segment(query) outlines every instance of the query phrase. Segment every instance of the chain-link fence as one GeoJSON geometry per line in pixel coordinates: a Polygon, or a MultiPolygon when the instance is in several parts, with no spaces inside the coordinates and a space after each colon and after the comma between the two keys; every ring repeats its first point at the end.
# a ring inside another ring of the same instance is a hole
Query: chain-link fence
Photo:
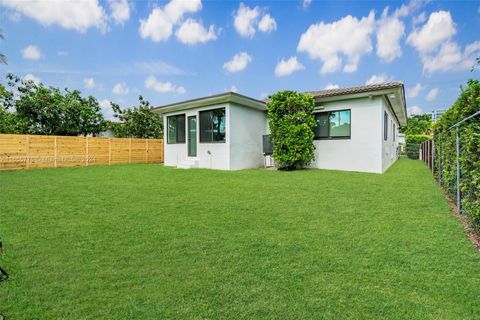
{"type": "Polygon", "coordinates": [[[443,187],[455,202],[457,208],[457,212],[467,214],[478,229],[480,219],[480,112],[477,112],[440,132],[435,134],[433,139],[422,142],[420,149],[420,158],[432,171],[435,178],[443,187]]]}

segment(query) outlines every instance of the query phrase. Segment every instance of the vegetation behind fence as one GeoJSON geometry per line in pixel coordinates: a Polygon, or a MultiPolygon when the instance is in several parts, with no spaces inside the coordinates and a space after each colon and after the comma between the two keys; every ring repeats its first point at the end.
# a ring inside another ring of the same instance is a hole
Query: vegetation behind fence
{"type": "Polygon", "coordinates": [[[125,163],[163,163],[164,156],[163,139],[117,138],[108,138],[65,136],[21,135],[0,134],[0,170],[5,169],[54,168],[58,167],[85,166],[101,164],[105,165],[125,163]]]}
{"type": "Polygon", "coordinates": [[[435,125],[434,135],[433,170],[436,178],[459,205],[458,210],[468,215],[475,229],[480,230],[480,114],[480,81],[470,80],[468,85],[454,105],[449,109],[435,125]]]}

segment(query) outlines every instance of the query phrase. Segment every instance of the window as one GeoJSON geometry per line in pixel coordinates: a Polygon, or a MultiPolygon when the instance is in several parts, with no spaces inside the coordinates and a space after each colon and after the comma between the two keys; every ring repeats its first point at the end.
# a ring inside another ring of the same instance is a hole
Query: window
{"type": "Polygon", "coordinates": [[[225,142],[225,108],[221,108],[219,109],[210,110],[206,111],[202,111],[199,113],[200,123],[200,142],[225,142]]]}
{"type": "Polygon", "coordinates": [[[185,113],[180,115],[168,116],[167,119],[167,143],[170,144],[181,143],[185,143],[185,113]]]}
{"type": "Polygon", "coordinates": [[[386,141],[388,137],[388,115],[386,111],[384,113],[384,140],[386,141]]]}
{"type": "Polygon", "coordinates": [[[350,138],[351,132],[351,110],[338,110],[340,111],[323,112],[315,114],[315,118],[317,122],[317,125],[314,130],[315,139],[333,139],[350,138]]]}
{"type": "Polygon", "coordinates": [[[395,143],[396,135],[396,126],[394,122],[392,130],[393,134],[393,140],[395,143]]]}

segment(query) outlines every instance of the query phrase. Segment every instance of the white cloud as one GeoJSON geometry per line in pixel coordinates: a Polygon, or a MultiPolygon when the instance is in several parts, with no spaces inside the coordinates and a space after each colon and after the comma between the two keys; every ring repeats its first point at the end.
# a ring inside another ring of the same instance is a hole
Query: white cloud
{"type": "Polygon", "coordinates": [[[31,60],[38,60],[40,59],[42,55],[40,49],[36,46],[32,45],[28,45],[28,46],[21,50],[22,56],[24,59],[31,60]]]}
{"type": "Polygon", "coordinates": [[[155,76],[150,76],[145,79],[144,84],[146,88],[162,93],[170,93],[168,92],[179,94],[181,95],[186,93],[186,89],[182,86],[176,86],[174,85],[170,82],[162,82],[158,80],[155,76]]]}
{"type": "Polygon", "coordinates": [[[86,78],[83,80],[84,86],[87,89],[91,89],[95,88],[96,84],[93,78],[89,77],[91,78],[86,78]]]}
{"type": "Polygon", "coordinates": [[[409,88],[407,88],[407,97],[412,98],[414,98],[418,96],[421,90],[422,90],[425,88],[422,84],[418,83],[414,86],[409,88]]]}
{"type": "Polygon", "coordinates": [[[422,53],[427,53],[433,51],[438,48],[439,45],[450,39],[454,35],[456,34],[456,28],[449,11],[439,11],[431,13],[427,22],[419,29],[415,29],[408,35],[407,42],[417,50],[422,53]]]}
{"type": "Polygon", "coordinates": [[[413,18],[412,21],[413,25],[416,25],[424,23],[427,19],[425,12],[423,12],[413,18]]]}
{"type": "Polygon", "coordinates": [[[480,41],[476,41],[467,45],[463,51],[459,45],[453,41],[453,36],[457,33],[455,24],[452,19],[450,12],[446,11],[438,11],[430,14],[427,22],[422,26],[413,30],[407,38],[407,42],[418,51],[423,65],[423,71],[427,73],[432,73],[436,71],[467,70],[471,68],[475,63],[475,59],[480,53],[480,41]]]}
{"type": "Polygon", "coordinates": [[[303,0],[303,7],[306,8],[311,5],[312,0],[303,0]]]}
{"type": "Polygon", "coordinates": [[[123,24],[130,19],[130,6],[127,0],[110,0],[108,1],[109,3],[111,12],[111,16],[115,22],[115,23],[119,24],[123,24]]]}
{"type": "Polygon", "coordinates": [[[381,75],[373,75],[366,81],[365,85],[379,84],[391,81],[391,78],[384,74],[379,74],[381,75]]]}
{"type": "Polygon", "coordinates": [[[407,113],[409,116],[414,115],[418,115],[423,113],[423,110],[418,106],[413,106],[408,108],[407,109],[407,113]]]}
{"type": "Polygon", "coordinates": [[[277,26],[275,19],[270,16],[270,14],[265,14],[260,21],[258,25],[259,30],[263,32],[270,32],[276,30],[277,26]]]}
{"type": "Polygon", "coordinates": [[[24,81],[32,81],[36,84],[40,84],[41,83],[41,79],[39,77],[33,76],[35,75],[28,73],[30,74],[25,75],[23,78],[24,81]]]}
{"type": "Polygon", "coordinates": [[[178,86],[175,91],[176,93],[182,95],[186,93],[186,89],[182,86],[178,86]]]}
{"type": "Polygon", "coordinates": [[[372,10],[369,15],[360,20],[350,15],[332,23],[327,23],[321,22],[310,26],[305,33],[302,34],[297,47],[297,52],[306,52],[311,59],[319,59],[323,64],[320,71],[324,74],[338,71],[343,66],[343,72],[352,72],[356,71],[362,54],[369,54],[372,50],[371,35],[374,31],[375,25],[375,15],[372,10]],[[344,66],[341,55],[347,56],[347,62],[344,66]]]}
{"type": "Polygon", "coordinates": [[[130,90],[126,84],[124,83],[118,83],[114,85],[112,89],[112,93],[119,95],[124,95],[128,94],[130,90]]]}
{"type": "Polygon", "coordinates": [[[57,56],[64,57],[68,56],[68,52],[64,51],[58,51],[57,54],[57,56]]]}
{"type": "Polygon", "coordinates": [[[230,61],[224,63],[223,68],[229,72],[238,72],[246,68],[248,64],[252,61],[252,58],[248,53],[244,52],[240,52],[242,53],[235,54],[230,61]]]}
{"type": "Polygon", "coordinates": [[[146,20],[142,19],[140,21],[139,34],[144,39],[150,38],[152,41],[157,42],[168,40],[172,34],[173,26],[179,22],[185,14],[199,11],[202,7],[201,0],[195,0],[187,1],[181,0],[172,0],[162,8],[158,7],[154,8],[146,20]]]}
{"type": "Polygon", "coordinates": [[[133,64],[133,66],[127,65],[129,66],[122,67],[122,69],[127,71],[127,73],[140,74],[147,74],[174,75],[183,75],[187,74],[187,72],[179,68],[164,61],[160,60],[148,60],[150,61],[137,62],[133,64]]]}
{"type": "Polygon", "coordinates": [[[243,37],[252,38],[256,32],[257,28],[262,32],[270,32],[276,30],[277,26],[275,19],[268,14],[264,14],[258,22],[260,16],[261,10],[258,6],[251,8],[247,6],[242,2],[239,7],[235,14],[234,19],[234,26],[237,32],[243,37]]]}
{"type": "Polygon", "coordinates": [[[114,112],[111,106],[111,101],[107,99],[103,99],[98,101],[101,108],[102,113],[104,116],[106,120],[115,120],[114,113],[114,112]]]}
{"type": "Polygon", "coordinates": [[[40,0],[23,1],[13,0],[1,0],[0,2],[2,5],[33,19],[45,26],[48,26],[56,24],[66,29],[72,29],[80,32],[84,32],[91,27],[97,28],[103,32],[107,30],[107,17],[103,8],[98,2],[98,0],[71,1],[55,0],[51,0],[47,2],[40,0]]]}
{"type": "Polygon", "coordinates": [[[193,19],[187,19],[177,30],[175,34],[178,40],[185,44],[194,45],[198,43],[204,43],[209,41],[217,39],[217,36],[214,25],[210,25],[208,30],[204,27],[202,23],[197,21],[193,19]]]}
{"type": "Polygon", "coordinates": [[[247,6],[246,7],[243,2],[241,2],[234,18],[234,26],[237,32],[243,37],[253,37],[256,31],[255,27],[258,17],[260,13],[260,10],[258,6],[254,7],[253,9],[247,6]]]}
{"type": "Polygon", "coordinates": [[[282,59],[276,66],[275,70],[275,74],[277,77],[286,76],[291,74],[296,71],[303,70],[306,68],[300,63],[298,61],[296,56],[292,56],[294,57],[291,57],[287,60],[282,59]]]}
{"type": "Polygon", "coordinates": [[[337,84],[334,84],[331,83],[327,84],[324,88],[324,90],[327,90],[338,89],[341,87],[337,84]]]}
{"type": "Polygon", "coordinates": [[[391,62],[402,55],[400,40],[405,35],[405,26],[403,22],[399,19],[400,14],[399,10],[395,11],[393,15],[391,16],[388,15],[388,6],[383,12],[381,18],[378,23],[378,26],[376,34],[377,44],[377,48],[376,53],[383,61],[387,62],[391,62]]]}
{"type": "Polygon", "coordinates": [[[427,95],[426,98],[427,101],[433,101],[437,98],[439,91],[439,89],[438,88],[434,88],[430,90],[427,95]]]}
{"type": "Polygon", "coordinates": [[[474,66],[476,57],[480,55],[480,41],[476,41],[466,46],[465,50],[462,52],[458,44],[454,42],[446,42],[441,45],[436,55],[422,55],[421,59],[423,63],[423,68],[425,72],[430,73],[437,71],[464,70],[468,70],[474,66]]]}
{"type": "Polygon", "coordinates": [[[238,92],[238,88],[234,85],[232,85],[229,91],[232,92],[238,93],[236,92],[238,92]]]}
{"type": "Polygon", "coordinates": [[[21,18],[21,14],[17,11],[10,11],[6,13],[6,14],[9,20],[15,23],[17,23],[19,22],[21,18]]]}

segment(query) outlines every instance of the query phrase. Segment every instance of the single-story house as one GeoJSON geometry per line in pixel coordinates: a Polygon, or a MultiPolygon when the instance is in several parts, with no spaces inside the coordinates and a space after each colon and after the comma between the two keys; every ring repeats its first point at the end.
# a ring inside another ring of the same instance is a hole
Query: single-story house
{"type": "MultiPolygon", "coordinates": [[[[406,124],[407,117],[403,82],[389,82],[380,84],[308,92],[314,97],[316,105],[315,116],[317,123],[315,130],[315,159],[310,166],[315,168],[382,173],[390,167],[398,158],[398,129],[406,124]]],[[[266,102],[232,92],[219,94],[162,106],[154,109],[164,117],[165,146],[164,151],[165,165],[181,168],[190,168],[194,167],[229,170],[264,167],[263,136],[269,133],[266,102]]]]}

